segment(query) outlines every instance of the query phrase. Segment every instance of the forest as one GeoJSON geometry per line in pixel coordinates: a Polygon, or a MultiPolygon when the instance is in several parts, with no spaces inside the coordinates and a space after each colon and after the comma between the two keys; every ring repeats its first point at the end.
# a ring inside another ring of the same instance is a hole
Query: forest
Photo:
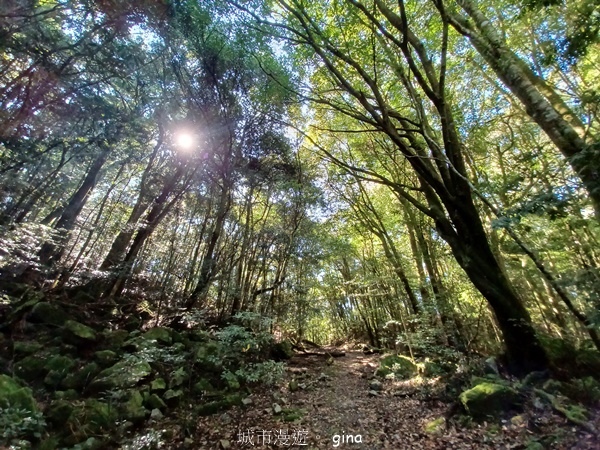
{"type": "Polygon", "coordinates": [[[600,4],[591,0],[141,0],[8,0],[0,2],[0,449],[216,449],[267,447],[402,449],[445,448],[494,449],[599,448],[600,417],[600,4]]]}

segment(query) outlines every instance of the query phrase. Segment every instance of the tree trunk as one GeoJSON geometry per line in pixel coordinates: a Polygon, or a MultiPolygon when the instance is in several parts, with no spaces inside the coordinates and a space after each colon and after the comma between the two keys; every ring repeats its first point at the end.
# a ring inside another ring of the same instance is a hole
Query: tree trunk
{"type": "Polygon", "coordinates": [[[111,150],[106,146],[91,165],[84,180],[74,195],[70,198],[69,202],[63,211],[54,228],[60,231],[60,235],[57,242],[46,242],[42,247],[39,253],[40,261],[47,266],[51,266],[61,258],[64,251],[64,246],[68,238],[70,232],[73,228],[78,216],[88,200],[89,196],[96,184],[100,170],[105,163],[111,150]]]}

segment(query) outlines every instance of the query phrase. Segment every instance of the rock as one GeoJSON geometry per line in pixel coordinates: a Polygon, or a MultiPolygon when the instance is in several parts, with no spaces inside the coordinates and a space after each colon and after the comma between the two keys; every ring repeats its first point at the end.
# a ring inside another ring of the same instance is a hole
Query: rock
{"type": "Polygon", "coordinates": [[[30,412],[37,412],[38,410],[37,405],[30,388],[21,386],[16,380],[6,375],[0,375],[0,408],[12,408],[23,409],[30,412]]]}
{"type": "Polygon", "coordinates": [[[517,416],[513,416],[510,420],[512,425],[517,426],[523,426],[527,422],[523,415],[515,415],[517,416]]]}
{"type": "Polygon", "coordinates": [[[109,404],[93,399],[89,399],[74,408],[70,417],[66,424],[65,429],[69,430],[74,430],[73,440],[77,443],[82,439],[90,435],[98,435],[105,431],[109,430],[114,427],[118,417],[116,409],[109,404]]]}
{"type": "Polygon", "coordinates": [[[76,366],[77,362],[71,358],[66,356],[57,355],[49,359],[46,364],[46,368],[50,369],[43,382],[48,386],[57,387],[62,381],[72,370],[76,366]]]}
{"type": "Polygon", "coordinates": [[[164,416],[160,410],[161,409],[156,408],[151,410],[150,418],[157,421],[162,419],[164,416]]]}
{"type": "Polygon", "coordinates": [[[85,325],[80,323],[73,320],[68,320],[64,323],[63,332],[63,337],[66,342],[77,346],[82,345],[87,345],[91,343],[96,342],[97,338],[96,332],[91,328],[85,325]]]}
{"type": "Polygon", "coordinates": [[[498,366],[496,358],[492,356],[486,359],[484,365],[484,373],[487,374],[495,375],[499,377],[500,375],[498,366]]]}
{"type": "Polygon", "coordinates": [[[100,368],[98,364],[94,362],[87,364],[78,370],[74,371],[66,376],[62,381],[61,386],[66,389],[73,389],[78,391],[82,391],[95,376],[100,372],[100,368]]]}
{"type": "Polygon", "coordinates": [[[146,416],[146,410],[143,405],[143,398],[139,391],[135,390],[131,390],[128,394],[126,403],[122,404],[122,417],[125,419],[130,421],[135,424],[144,421],[146,416]]]}
{"type": "Polygon", "coordinates": [[[105,368],[110,366],[116,363],[118,359],[117,353],[111,350],[101,350],[94,353],[93,359],[97,361],[101,368],[105,368]]]}
{"type": "Polygon", "coordinates": [[[150,329],[143,334],[142,337],[147,340],[154,340],[164,345],[168,346],[172,344],[173,340],[171,330],[167,328],[161,327],[156,327],[151,329],[150,329]]]}
{"type": "Polygon", "coordinates": [[[383,385],[380,381],[376,380],[374,380],[370,382],[369,386],[370,390],[376,391],[380,392],[379,391],[383,390],[383,385]]]}
{"type": "Polygon", "coordinates": [[[443,416],[439,418],[435,419],[428,422],[424,425],[424,429],[425,433],[430,434],[443,434],[446,427],[446,420],[443,416]]]}
{"type": "Polygon", "coordinates": [[[135,386],[142,380],[151,374],[152,370],[148,362],[129,357],[122,360],[110,367],[100,372],[97,376],[90,384],[88,389],[95,392],[110,390],[130,388],[135,386]]]}
{"type": "Polygon", "coordinates": [[[151,391],[165,391],[167,386],[165,380],[162,378],[158,378],[154,380],[153,380],[151,384],[151,391]]]}
{"type": "Polygon", "coordinates": [[[229,440],[221,439],[220,442],[220,448],[224,450],[227,450],[231,448],[231,445],[229,440]]]}
{"type": "Polygon", "coordinates": [[[376,376],[385,377],[392,376],[397,379],[408,379],[417,374],[417,367],[409,358],[399,355],[392,354],[383,357],[381,360],[380,365],[376,372],[376,376]]]}
{"type": "Polygon", "coordinates": [[[59,428],[67,423],[73,411],[74,407],[70,402],[63,400],[54,400],[51,404],[47,412],[46,410],[45,416],[49,422],[55,427],[59,428]]]}
{"type": "Polygon", "coordinates": [[[189,376],[188,374],[183,367],[178,368],[178,369],[171,373],[169,382],[169,386],[171,389],[177,387],[181,386],[184,382],[188,380],[189,376]]]}
{"type": "Polygon", "coordinates": [[[515,390],[508,386],[488,382],[484,382],[460,394],[459,398],[461,402],[468,414],[476,418],[483,418],[489,415],[494,415],[502,411],[509,409],[518,403],[518,394],[515,390]]]}
{"type": "Polygon", "coordinates": [[[289,388],[290,392],[294,392],[298,390],[299,389],[299,385],[297,381],[295,380],[291,380],[288,385],[288,390],[289,388]]]}
{"type": "Polygon", "coordinates": [[[68,316],[60,306],[46,302],[40,302],[35,304],[27,318],[29,322],[47,324],[57,326],[61,326],[68,320],[68,316]]]}
{"type": "Polygon", "coordinates": [[[273,360],[279,361],[284,360],[288,360],[294,356],[294,352],[292,346],[292,345],[289,341],[285,340],[274,344],[271,350],[271,356],[273,360]]]}
{"type": "Polygon", "coordinates": [[[103,332],[104,340],[104,345],[110,348],[117,349],[121,347],[125,343],[129,337],[129,333],[125,330],[120,329],[116,330],[106,330],[103,332]]]}
{"type": "Polygon", "coordinates": [[[277,415],[282,413],[282,408],[279,404],[275,403],[274,403],[272,407],[273,412],[276,416],[277,415]]]}
{"type": "Polygon", "coordinates": [[[75,390],[73,389],[69,389],[65,391],[55,391],[54,394],[54,398],[58,400],[65,400],[69,401],[76,400],[80,397],[79,393],[75,390]]]}
{"type": "Polygon", "coordinates": [[[195,408],[195,412],[197,415],[204,416],[210,415],[227,409],[232,406],[241,404],[242,399],[240,395],[236,394],[228,395],[221,399],[222,400],[217,400],[200,405],[195,408]]]}
{"type": "Polygon", "coordinates": [[[219,418],[219,423],[226,425],[230,424],[232,422],[231,415],[230,417],[227,413],[223,413],[219,418]]]}
{"type": "Polygon", "coordinates": [[[242,400],[242,404],[245,406],[249,406],[253,404],[253,400],[251,398],[247,397],[243,399],[242,400]]]}
{"type": "Polygon", "coordinates": [[[163,398],[166,403],[171,406],[176,406],[180,401],[183,396],[183,391],[179,390],[175,390],[169,389],[163,394],[163,398]]]}
{"type": "Polygon", "coordinates": [[[214,391],[214,387],[212,385],[208,380],[204,379],[200,379],[199,381],[194,384],[193,391],[195,394],[199,395],[203,394],[207,392],[212,392],[214,391]]]}
{"type": "Polygon", "coordinates": [[[44,347],[40,343],[33,341],[16,341],[13,345],[13,352],[15,356],[23,357],[31,355],[39,351],[44,347]]]}
{"type": "Polygon", "coordinates": [[[165,402],[156,394],[151,394],[146,400],[144,403],[146,407],[153,410],[156,409],[162,410],[166,410],[167,406],[165,402]]]}
{"type": "Polygon", "coordinates": [[[330,377],[324,373],[320,373],[319,378],[318,376],[317,381],[326,381],[330,380],[330,377]]]}
{"type": "Polygon", "coordinates": [[[373,397],[378,396],[380,395],[378,391],[373,390],[369,390],[368,393],[368,395],[373,397]]]}
{"type": "Polygon", "coordinates": [[[29,382],[42,381],[49,371],[49,370],[46,366],[46,361],[42,358],[38,356],[27,356],[13,366],[15,375],[24,380],[29,382]]]}
{"type": "Polygon", "coordinates": [[[208,343],[203,343],[197,348],[195,356],[196,357],[196,361],[202,368],[204,372],[215,373],[220,373],[222,365],[221,364],[218,356],[219,354],[219,347],[217,343],[211,342],[206,342],[208,343]]]}

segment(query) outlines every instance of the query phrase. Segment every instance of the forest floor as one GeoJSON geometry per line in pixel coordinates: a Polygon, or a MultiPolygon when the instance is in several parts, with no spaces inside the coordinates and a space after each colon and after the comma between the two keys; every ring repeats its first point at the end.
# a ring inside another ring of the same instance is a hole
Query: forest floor
{"type": "MultiPolygon", "coordinates": [[[[196,433],[187,443],[189,448],[296,448],[319,449],[339,448],[388,449],[568,449],[600,449],[600,442],[593,432],[576,427],[551,411],[545,410],[519,411],[493,422],[475,423],[456,416],[449,420],[444,419],[452,405],[440,401],[438,394],[443,387],[436,384],[437,380],[426,380],[418,377],[407,381],[384,381],[378,392],[372,391],[373,373],[378,365],[380,356],[353,351],[332,361],[320,356],[297,356],[288,362],[284,383],[280,386],[255,392],[246,400],[247,406],[234,408],[224,413],[200,418],[196,433]],[[439,426],[426,430],[426,425],[437,418],[439,426]],[[290,381],[299,383],[291,391],[290,381]]],[[[600,416],[596,411],[590,427],[600,430],[600,416]]]]}

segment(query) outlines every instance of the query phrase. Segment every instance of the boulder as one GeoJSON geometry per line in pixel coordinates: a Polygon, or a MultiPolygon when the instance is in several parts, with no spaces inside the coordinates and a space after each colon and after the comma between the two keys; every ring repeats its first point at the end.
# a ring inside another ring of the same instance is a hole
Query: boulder
{"type": "Polygon", "coordinates": [[[159,396],[155,394],[152,394],[145,400],[144,405],[147,407],[152,410],[156,409],[163,410],[164,410],[168,407],[165,403],[159,396]]]}
{"type": "Polygon", "coordinates": [[[95,361],[97,361],[100,366],[104,368],[108,367],[116,363],[118,359],[117,353],[111,350],[101,350],[94,353],[93,357],[95,361]]]}
{"type": "Polygon", "coordinates": [[[66,342],[77,346],[82,345],[87,345],[96,342],[97,338],[96,332],[91,328],[85,325],[80,323],[73,320],[67,320],[64,325],[63,330],[63,338],[66,342]]]}
{"type": "Polygon", "coordinates": [[[214,386],[213,386],[209,380],[205,379],[201,379],[195,383],[193,387],[193,393],[197,395],[201,395],[207,392],[214,392],[215,390],[214,386]]]}
{"type": "Polygon", "coordinates": [[[181,400],[183,398],[184,394],[182,390],[175,390],[169,389],[163,394],[163,398],[164,400],[167,404],[168,405],[172,407],[177,405],[181,400]]]}
{"type": "Polygon", "coordinates": [[[127,401],[121,406],[122,414],[123,418],[130,421],[135,424],[141,422],[145,420],[147,411],[143,405],[143,398],[140,392],[136,390],[130,390],[127,396],[127,401]]]}
{"type": "Polygon", "coordinates": [[[46,367],[46,363],[45,359],[38,356],[27,356],[14,365],[14,371],[15,375],[29,382],[42,381],[49,371],[50,370],[46,367]]]}
{"type": "Polygon", "coordinates": [[[14,379],[6,375],[0,375],[0,408],[11,408],[22,409],[31,412],[37,412],[38,410],[36,402],[32,394],[31,389],[22,386],[14,379]]]}
{"type": "Polygon", "coordinates": [[[397,379],[408,379],[413,377],[417,372],[417,366],[409,358],[399,355],[390,354],[390,355],[385,356],[381,359],[380,366],[376,372],[376,376],[385,377],[392,376],[397,379]]]}
{"type": "Polygon", "coordinates": [[[518,393],[510,387],[505,385],[488,382],[483,382],[464,392],[459,397],[460,401],[468,414],[476,418],[484,418],[491,415],[492,416],[509,409],[517,405],[519,401],[518,393]]]}
{"type": "Polygon", "coordinates": [[[59,428],[65,425],[68,421],[74,409],[73,405],[69,402],[64,400],[54,400],[50,405],[45,415],[49,423],[53,425],[54,427],[59,428]]]}
{"type": "Polygon", "coordinates": [[[99,365],[95,362],[92,362],[87,364],[79,369],[72,372],[65,377],[62,381],[61,386],[66,389],[71,389],[79,391],[83,390],[88,384],[100,371],[99,365]]]}
{"type": "Polygon", "coordinates": [[[163,327],[156,327],[151,329],[150,329],[143,334],[142,337],[147,340],[154,340],[164,345],[168,346],[172,344],[173,340],[172,333],[170,329],[163,327]]]}
{"type": "Polygon", "coordinates": [[[271,350],[271,357],[276,360],[286,360],[291,359],[294,355],[294,353],[291,342],[287,341],[282,341],[274,344],[271,350]]]}
{"type": "Polygon", "coordinates": [[[154,380],[153,380],[151,384],[151,391],[162,391],[166,390],[167,386],[166,381],[162,378],[158,378],[154,380]]]}
{"type": "Polygon", "coordinates": [[[68,316],[64,310],[60,306],[46,302],[39,302],[34,305],[28,317],[28,321],[35,323],[42,323],[57,326],[61,326],[68,320],[68,316]]]}
{"type": "Polygon", "coordinates": [[[171,373],[170,375],[169,382],[169,386],[171,389],[180,386],[189,379],[189,375],[182,366],[176,370],[171,373]]]}
{"type": "Polygon", "coordinates": [[[124,389],[133,387],[153,372],[148,362],[140,360],[136,358],[129,357],[122,360],[110,367],[100,372],[97,376],[90,384],[88,390],[96,392],[106,390],[124,389]]]}
{"type": "Polygon", "coordinates": [[[106,330],[102,333],[104,338],[104,346],[108,348],[117,349],[121,347],[129,338],[129,332],[125,330],[121,329],[115,330],[106,330]]]}
{"type": "Polygon", "coordinates": [[[50,370],[44,379],[44,383],[48,386],[57,387],[63,380],[73,369],[78,364],[75,360],[67,356],[58,355],[49,359],[46,364],[46,368],[50,370]]]}
{"type": "Polygon", "coordinates": [[[23,357],[31,355],[38,352],[38,351],[42,350],[43,346],[39,343],[35,341],[16,341],[13,345],[13,352],[15,356],[23,357]]]}

